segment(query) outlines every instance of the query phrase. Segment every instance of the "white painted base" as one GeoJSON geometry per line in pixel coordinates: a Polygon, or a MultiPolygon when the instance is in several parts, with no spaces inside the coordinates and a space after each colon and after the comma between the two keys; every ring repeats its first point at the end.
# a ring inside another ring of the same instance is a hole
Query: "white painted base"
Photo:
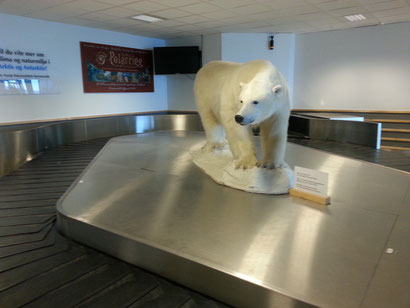
{"type": "Polygon", "coordinates": [[[254,193],[271,194],[287,194],[289,189],[293,187],[293,172],[287,164],[281,167],[274,169],[268,169],[256,167],[244,170],[240,169],[235,169],[233,158],[228,146],[223,148],[215,149],[211,152],[203,149],[191,152],[194,163],[217,183],[241,190],[254,193]]]}

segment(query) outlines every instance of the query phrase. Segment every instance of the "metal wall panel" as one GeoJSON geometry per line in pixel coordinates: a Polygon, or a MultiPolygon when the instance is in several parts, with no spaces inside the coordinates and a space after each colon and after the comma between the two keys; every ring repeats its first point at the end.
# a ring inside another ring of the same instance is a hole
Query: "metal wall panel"
{"type": "Polygon", "coordinates": [[[366,122],[348,121],[332,120],[322,119],[299,115],[291,115],[289,123],[289,131],[303,135],[313,139],[334,141],[351,143],[370,147],[380,149],[381,131],[381,123],[366,122]]]}
{"type": "Polygon", "coordinates": [[[199,116],[194,114],[187,115],[153,115],[127,116],[104,118],[71,121],[49,124],[24,130],[11,131],[0,134],[0,176],[12,171],[25,162],[32,159],[37,154],[45,149],[76,142],[99,138],[110,137],[163,130],[195,130],[199,131],[203,130],[201,124],[199,116]]]}
{"type": "MultiPolygon", "coordinates": [[[[0,176],[13,170],[45,149],[76,142],[99,138],[110,137],[164,130],[178,130],[203,131],[199,115],[195,114],[183,114],[179,115],[153,115],[127,116],[79,120],[51,124],[24,130],[0,133],[0,176]]],[[[289,130],[309,137],[313,139],[328,140],[358,144],[376,148],[380,148],[381,123],[324,120],[292,115],[290,121],[289,130]]]]}

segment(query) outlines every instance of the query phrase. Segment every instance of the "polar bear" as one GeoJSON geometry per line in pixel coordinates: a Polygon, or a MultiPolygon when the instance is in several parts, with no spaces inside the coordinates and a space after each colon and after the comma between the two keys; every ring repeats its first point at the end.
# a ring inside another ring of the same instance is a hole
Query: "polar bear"
{"type": "Polygon", "coordinates": [[[212,61],[198,71],[194,85],[195,100],[207,138],[205,150],[211,150],[223,146],[226,134],[230,149],[233,155],[236,168],[247,169],[255,166],[272,169],[283,165],[287,138],[287,131],[290,112],[290,103],[287,83],[282,75],[268,60],[256,60],[246,63],[238,63],[223,61],[212,61]],[[252,131],[252,126],[259,126],[262,144],[263,154],[262,160],[258,161],[256,155],[252,131]]]}

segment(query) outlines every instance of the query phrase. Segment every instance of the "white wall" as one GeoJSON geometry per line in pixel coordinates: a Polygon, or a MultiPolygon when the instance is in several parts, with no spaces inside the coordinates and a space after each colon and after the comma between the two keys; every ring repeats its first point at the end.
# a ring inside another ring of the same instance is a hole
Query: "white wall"
{"type": "MultiPolygon", "coordinates": [[[[168,93],[168,110],[191,111],[195,111],[196,109],[194,98],[193,89],[195,74],[176,74],[174,75],[167,75],[168,85],[167,89],[168,93]]],[[[202,41],[201,36],[192,36],[169,40],[165,41],[167,46],[198,46],[202,51],[202,41]]]]}
{"type": "Polygon", "coordinates": [[[257,59],[266,59],[273,63],[284,76],[288,83],[290,90],[292,94],[293,82],[294,45],[294,34],[278,34],[274,36],[275,47],[274,50],[269,50],[268,47],[269,34],[265,33],[222,33],[222,60],[238,62],[246,62],[257,59]]]}
{"type": "Polygon", "coordinates": [[[410,110],[410,23],[403,23],[361,28],[297,35],[295,49],[294,108],[325,109],[385,110],[410,110]]]}
{"type": "MultiPolygon", "coordinates": [[[[196,45],[202,47],[202,53],[203,65],[213,60],[222,60],[240,62],[246,62],[256,59],[266,59],[272,62],[283,74],[288,82],[290,90],[292,93],[293,79],[294,43],[294,35],[288,34],[275,35],[275,50],[268,50],[268,34],[252,33],[224,33],[222,34],[212,34],[201,37],[199,36],[167,41],[168,46],[196,45]]],[[[168,105],[170,110],[196,110],[193,93],[194,75],[168,75],[168,105]]]]}
{"type": "Polygon", "coordinates": [[[204,35],[202,39],[202,64],[204,65],[211,61],[220,60],[222,59],[222,36],[219,32],[218,34],[214,34],[204,35]]]}
{"type": "Polygon", "coordinates": [[[0,47],[6,48],[10,45],[24,47],[28,50],[44,51],[54,61],[53,65],[59,68],[58,80],[60,85],[60,94],[46,95],[0,95],[0,123],[62,118],[110,114],[163,110],[167,110],[167,81],[165,76],[154,76],[155,93],[124,93],[84,94],[83,90],[79,41],[83,41],[143,49],[150,49],[155,46],[165,46],[165,40],[154,39],[95,29],[37,20],[9,15],[0,14],[0,47]]]}

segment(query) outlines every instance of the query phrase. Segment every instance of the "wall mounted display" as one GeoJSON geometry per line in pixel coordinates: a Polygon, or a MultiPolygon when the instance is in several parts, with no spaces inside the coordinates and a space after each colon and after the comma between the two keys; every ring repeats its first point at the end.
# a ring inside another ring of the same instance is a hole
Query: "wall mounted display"
{"type": "Polygon", "coordinates": [[[86,93],[128,92],[154,92],[153,68],[152,59],[152,51],[130,48],[84,42],[80,42],[84,91],[86,93]]]}
{"type": "Polygon", "coordinates": [[[55,74],[52,62],[46,53],[36,50],[21,48],[10,46],[0,46],[0,94],[7,95],[42,94],[55,94],[59,93],[59,88],[56,82],[55,74]]]}

